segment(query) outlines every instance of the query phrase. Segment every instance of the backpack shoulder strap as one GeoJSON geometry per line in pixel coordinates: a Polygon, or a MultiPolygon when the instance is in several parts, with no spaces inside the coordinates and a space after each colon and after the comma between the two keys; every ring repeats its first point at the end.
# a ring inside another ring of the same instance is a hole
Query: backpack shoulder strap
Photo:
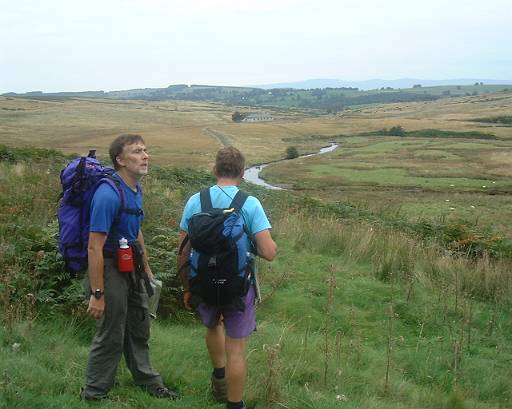
{"type": "Polygon", "coordinates": [[[254,240],[250,232],[244,215],[241,211],[242,208],[249,196],[249,194],[241,190],[239,190],[233,199],[231,203],[230,207],[235,209],[239,213],[242,218],[244,222],[243,224],[243,228],[251,244],[251,248],[252,248],[251,252],[256,254],[254,250],[255,247],[254,240]]]}
{"type": "Polygon", "coordinates": [[[210,190],[211,189],[207,188],[200,191],[200,197],[201,211],[204,212],[213,209],[213,207],[210,194],[210,190]]]}
{"type": "MultiPolygon", "coordinates": [[[[140,216],[144,214],[143,209],[138,209],[130,208],[126,207],[126,195],[124,190],[119,179],[111,175],[107,175],[104,179],[107,179],[106,182],[113,186],[118,193],[120,197],[121,202],[121,206],[119,210],[119,218],[121,213],[126,213],[130,215],[140,216]]],[[[137,184],[137,189],[139,193],[142,193],[142,189],[140,185],[141,184],[137,184]]]]}
{"type": "Polygon", "coordinates": [[[236,211],[240,211],[242,208],[245,202],[249,196],[245,191],[239,190],[233,199],[230,205],[230,208],[234,208],[236,211]]]}
{"type": "Polygon", "coordinates": [[[118,224],[120,221],[122,212],[126,211],[126,198],[125,193],[120,183],[120,181],[110,175],[104,177],[99,181],[98,185],[102,183],[106,183],[113,188],[113,190],[117,192],[119,196],[120,200],[120,205],[117,213],[114,219],[113,224],[118,224]]]}

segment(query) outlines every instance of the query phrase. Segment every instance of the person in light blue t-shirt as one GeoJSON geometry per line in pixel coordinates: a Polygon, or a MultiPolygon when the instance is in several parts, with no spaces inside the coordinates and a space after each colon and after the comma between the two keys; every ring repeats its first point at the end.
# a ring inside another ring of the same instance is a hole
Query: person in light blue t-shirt
{"type": "MultiPolygon", "coordinates": [[[[254,284],[242,298],[245,308],[241,310],[233,305],[223,306],[210,305],[203,302],[196,309],[203,323],[207,327],[206,342],[213,368],[211,379],[212,392],[215,399],[226,403],[227,409],[242,409],[246,407],[242,399],[246,374],[245,339],[256,329],[255,300],[254,284]]],[[[217,154],[214,170],[217,181],[216,185],[208,188],[213,208],[228,208],[238,191],[244,172],[245,160],[241,152],[233,147],[222,148],[217,154]]],[[[246,227],[255,244],[258,256],[270,261],[276,256],[277,247],[270,234],[271,225],[259,200],[255,197],[249,195],[241,210],[246,227]]],[[[182,250],[177,259],[179,267],[186,265],[190,251],[190,242],[185,240],[188,232],[189,221],[193,215],[201,212],[200,193],[195,193],[186,204],[180,224],[180,246],[182,250]]],[[[187,309],[191,309],[190,303],[191,295],[189,288],[187,268],[179,268],[180,276],[184,289],[184,303],[187,309]]]]}
{"type": "MultiPolygon", "coordinates": [[[[255,197],[249,196],[242,207],[241,212],[245,224],[251,236],[253,236],[262,231],[271,229],[270,223],[259,200],[255,197]]],[[[214,208],[228,208],[239,189],[237,185],[227,186],[220,186],[217,184],[209,189],[212,204],[214,208]]],[[[200,196],[199,192],[193,195],[188,201],[185,207],[180,224],[180,230],[188,232],[188,222],[193,215],[201,211],[200,196]]]]}

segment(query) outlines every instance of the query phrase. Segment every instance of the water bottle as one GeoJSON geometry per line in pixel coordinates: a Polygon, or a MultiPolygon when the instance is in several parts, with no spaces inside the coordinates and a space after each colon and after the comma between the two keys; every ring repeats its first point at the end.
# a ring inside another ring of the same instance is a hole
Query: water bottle
{"type": "Polygon", "coordinates": [[[119,247],[117,251],[117,257],[118,271],[124,273],[131,273],[133,270],[133,255],[132,248],[128,244],[127,239],[123,237],[119,241],[119,247]]]}

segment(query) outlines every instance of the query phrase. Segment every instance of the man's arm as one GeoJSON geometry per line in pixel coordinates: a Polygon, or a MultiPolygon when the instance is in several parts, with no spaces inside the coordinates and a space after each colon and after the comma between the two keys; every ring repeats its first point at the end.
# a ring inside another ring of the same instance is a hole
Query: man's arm
{"type": "MultiPolygon", "coordinates": [[[[103,249],[107,236],[105,233],[97,232],[90,232],[88,246],[88,272],[90,285],[90,289],[93,291],[97,289],[104,291],[104,266],[103,249]]],[[[90,295],[89,304],[87,312],[92,317],[99,320],[102,316],[105,308],[105,301],[104,296],[99,299],[95,299],[94,295],[90,295]]]]}
{"type": "Polygon", "coordinates": [[[181,249],[177,256],[177,268],[180,276],[180,280],[184,290],[184,304],[187,309],[191,309],[189,303],[191,295],[189,288],[188,276],[189,268],[187,265],[191,248],[189,240],[182,248],[181,246],[188,233],[182,230],[179,235],[179,249],[181,249]]]}
{"type": "Polygon", "coordinates": [[[277,253],[277,246],[272,238],[269,230],[265,229],[255,234],[254,238],[256,243],[257,251],[258,255],[263,258],[271,262],[275,257],[277,253]]]}
{"type": "Polygon", "coordinates": [[[141,230],[140,229],[137,237],[137,241],[141,244],[143,251],[143,257],[144,269],[150,280],[154,280],[154,276],[151,269],[149,265],[149,261],[147,253],[147,249],[145,247],[143,235],[141,230]]]}

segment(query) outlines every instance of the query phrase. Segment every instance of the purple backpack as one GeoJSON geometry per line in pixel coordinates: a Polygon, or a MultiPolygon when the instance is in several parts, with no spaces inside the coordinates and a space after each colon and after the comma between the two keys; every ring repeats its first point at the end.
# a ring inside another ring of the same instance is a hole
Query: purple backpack
{"type": "MultiPolygon", "coordinates": [[[[120,213],[125,207],[125,199],[123,190],[112,176],[114,172],[113,168],[103,166],[95,157],[95,150],[90,150],[87,157],[83,156],[72,161],[61,171],[60,179],[63,190],[58,211],[59,231],[59,251],[64,258],[66,269],[75,276],[87,269],[90,219],[90,204],[96,190],[102,183],[108,183],[119,193],[121,200],[120,213]]],[[[120,214],[114,219],[114,224],[119,222],[120,214]]]]}

